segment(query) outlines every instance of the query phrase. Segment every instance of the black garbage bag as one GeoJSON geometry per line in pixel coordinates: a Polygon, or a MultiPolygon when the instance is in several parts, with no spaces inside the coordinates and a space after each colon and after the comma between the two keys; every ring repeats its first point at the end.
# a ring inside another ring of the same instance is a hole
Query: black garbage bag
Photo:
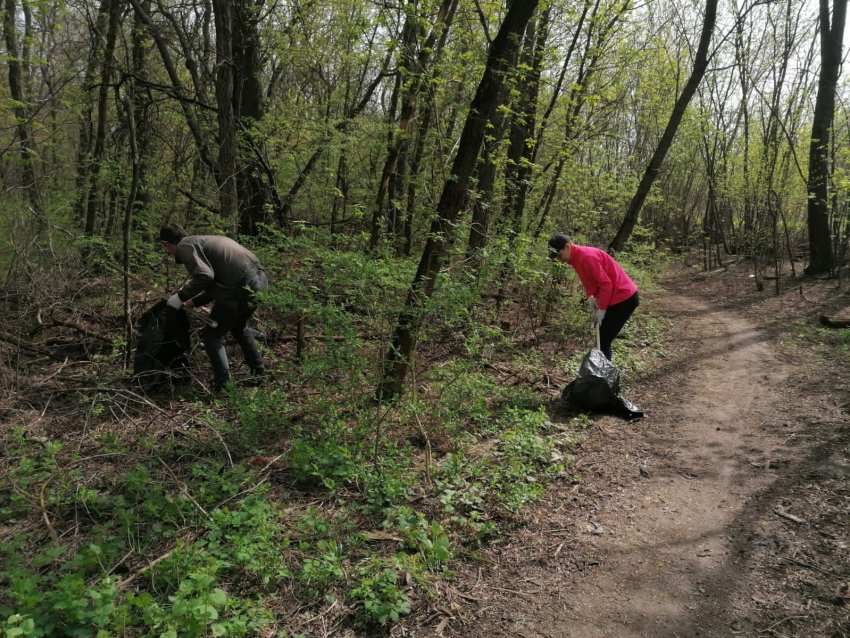
{"type": "Polygon", "coordinates": [[[182,377],[181,373],[187,366],[190,347],[190,329],[188,317],[184,309],[171,309],[164,300],[159,302],[141,316],[138,322],[139,336],[134,359],[134,383],[144,392],[148,392],[160,385],[182,377]]]}
{"type": "Polygon", "coordinates": [[[562,401],[568,409],[578,411],[603,412],[631,420],[643,418],[644,414],[641,410],[620,395],[619,374],[614,366],[599,349],[591,349],[583,360],[577,376],[562,392],[562,401]]]}

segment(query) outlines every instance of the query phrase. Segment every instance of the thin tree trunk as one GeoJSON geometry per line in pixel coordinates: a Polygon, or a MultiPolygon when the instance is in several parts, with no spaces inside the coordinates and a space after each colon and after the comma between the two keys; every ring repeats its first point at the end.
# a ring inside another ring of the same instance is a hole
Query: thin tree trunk
{"type": "Polygon", "coordinates": [[[101,0],[96,19],[90,26],[92,37],[92,44],[82,86],[85,94],[79,125],[80,129],[78,143],[76,167],[76,186],[77,198],[75,204],[75,216],[80,227],[84,227],[87,216],[89,190],[87,186],[90,167],[94,126],[92,117],[94,109],[92,93],[96,71],[102,50],[101,40],[108,21],[109,9],[111,0],[101,0]]]}
{"type": "MultiPolygon", "coordinates": [[[[396,119],[398,103],[407,79],[415,72],[414,67],[417,35],[419,31],[415,0],[408,0],[405,23],[402,35],[402,52],[391,102],[391,107],[388,120],[387,149],[391,148],[396,134],[396,119]]],[[[397,199],[400,192],[404,187],[407,174],[409,135],[415,127],[411,119],[407,134],[403,137],[395,169],[390,174],[387,186],[387,198],[386,233],[393,238],[397,250],[400,245],[401,221],[397,199]]]]}
{"type": "Polygon", "coordinates": [[[198,150],[202,163],[215,173],[215,162],[212,157],[204,135],[195,113],[186,94],[184,87],[170,53],[169,46],[152,20],[141,4],[139,0],[129,0],[137,16],[148,28],[156,44],[164,66],[177,98],[180,102],[188,127],[198,150]]]}
{"type": "MultiPolygon", "coordinates": [[[[286,224],[292,217],[292,205],[318,162],[327,150],[333,136],[333,132],[322,138],[317,148],[300,172],[292,186],[281,202],[279,213],[279,222],[286,224]]],[[[386,71],[392,58],[393,48],[389,49],[383,63],[381,70],[367,88],[360,102],[346,113],[344,118],[334,126],[334,132],[339,133],[346,133],[353,121],[367,106],[380,82],[386,75],[386,71]]]]}
{"type": "MultiPolygon", "coordinates": [[[[425,151],[425,144],[427,136],[436,117],[436,97],[433,91],[429,91],[426,108],[417,127],[417,139],[407,177],[408,183],[406,209],[402,225],[402,233],[403,241],[399,245],[398,255],[409,256],[412,248],[414,214],[416,203],[416,182],[420,172],[421,164],[425,151]]],[[[445,27],[442,31],[435,53],[434,64],[444,49],[451,26],[453,18],[456,14],[458,0],[456,0],[450,10],[451,19],[447,19],[445,27]]],[[[439,69],[434,69],[430,79],[435,83],[439,77],[439,69]]]]}
{"type": "Polygon", "coordinates": [[[613,18],[606,23],[594,39],[594,32],[599,4],[598,0],[593,8],[587,33],[587,40],[577,74],[577,78],[571,89],[569,103],[573,105],[567,116],[564,135],[564,139],[555,173],[530,217],[539,219],[533,234],[534,240],[539,237],[549,216],[552,205],[556,199],[562,174],[570,154],[570,146],[577,133],[580,115],[588,95],[587,88],[598,69],[602,49],[613,28],[630,4],[629,0],[622,3],[613,18]]]}
{"type": "Polygon", "coordinates": [[[101,205],[99,174],[105,151],[108,110],[108,98],[112,74],[116,41],[121,8],[120,0],[110,0],[108,12],[108,24],[105,43],[97,105],[97,128],[95,136],[92,162],[88,177],[89,177],[86,218],[84,231],[87,236],[94,236],[101,205]]]}
{"type": "Polygon", "coordinates": [[[36,219],[42,220],[43,210],[34,165],[36,156],[33,142],[28,123],[29,115],[26,103],[27,97],[24,93],[24,74],[18,51],[18,45],[15,27],[15,17],[17,12],[15,0],[5,0],[5,12],[3,18],[3,29],[8,61],[8,74],[10,94],[15,103],[13,110],[17,122],[16,133],[20,143],[20,154],[22,170],[22,186],[26,191],[36,219]]]}
{"type": "Polygon", "coordinates": [[[496,300],[496,307],[500,310],[515,260],[517,239],[521,231],[526,199],[531,179],[533,147],[530,140],[534,139],[536,132],[536,114],[542,63],[548,32],[550,9],[547,7],[542,16],[539,32],[535,33],[537,24],[531,21],[527,30],[527,52],[524,62],[530,69],[520,85],[521,97],[518,112],[513,121],[510,139],[509,163],[509,174],[505,177],[508,184],[507,211],[510,217],[508,249],[499,278],[499,289],[496,300]],[[510,151],[518,152],[518,157],[510,151]]]}
{"type": "Polygon", "coordinates": [[[708,65],[708,50],[716,18],[717,0],[706,0],[706,7],[701,36],[691,74],[674,107],[669,121],[639,185],[620,228],[608,247],[609,251],[622,251],[637,222],[642,207],[660,171],[661,166],[688,105],[704,75],[708,65]]]}
{"type": "MultiPolygon", "coordinates": [[[[138,159],[138,182],[132,219],[136,220],[143,216],[151,200],[147,185],[147,177],[148,171],[153,162],[151,151],[151,133],[148,114],[148,109],[151,100],[139,86],[147,82],[148,74],[150,40],[144,36],[143,21],[134,12],[133,17],[134,23],[132,37],[132,63],[135,75],[138,79],[139,85],[134,82],[133,95],[134,111],[132,123],[134,127],[137,147],[136,155],[138,159]]],[[[150,0],[141,0],[141,5],[147,14],[150,10],[150,0]]]]}
{"type": "Polygon", "coordinates": [[[129,86],[123,97],[123,104],[128,123],[129,139],[132,173],[130,189],[124,211],[123,232],[124,305],[125,348],[124,365],[126,370],[129,366],[133,331],[130,301],[130,247],[132,236],[133,212],[136,205],[136,196],[138,192],[141,178],[141,165],[135,120],[136,105],[134,99],[135,87],[132,81],[129,86]]]}
{"type": "Polygon", "coordinates": [[[462,204],[468,195],[468,187],[485,134],[487,124],[494,117],[503,76],[510,58],[510,40],[520,37],[537,6],[537,0],[513,3],[506,15],[498,33],[491,45],[484,74],[472,101],[449,178],[445,182],[436,213],[416,274],[408,292],[405,304],[393,333],[392,343],[386,358],[386,375],[378,390],[378,396],[383,399],[399,396],[402,392],[414,347],[423,303],[432,296],[438,274],[462,204]]]}
{"type": "Polygon", "coordinates": [[[415,76],[411,79],[403,101],[395,140],[388,153],[383,169],[373,208],[369,244],[369,249],[375,249],[380,242],[380,233],[384,199],[389,185],[390,175],[394,171],[410,126],[417,100],[433,50],[439,33],[450,24],[452,16],[450,11],[457,6],[456,0],[443,0],[443,1],[429,35],[419,52],[415,65],[415,76]]]}

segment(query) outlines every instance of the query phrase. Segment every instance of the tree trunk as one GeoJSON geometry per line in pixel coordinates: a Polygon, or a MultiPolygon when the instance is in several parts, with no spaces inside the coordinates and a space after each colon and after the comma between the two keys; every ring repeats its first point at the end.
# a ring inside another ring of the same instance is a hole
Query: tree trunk
{"type": "MultiPolygon", "coordinates": [[[[137,193],[134,199],[135,210],[131,214],[131,222],[135,224],[137,220],[143,217],[151,200],[147,184],[147,173],[153,162],[151,151],[151,132],[148,113],[150,99],[140,87],[147,81],[149,60],[150,41],[144,34],[142,20],[134,12],[133,17],[134,23],[132,37],[132,65],[139,84],[134,83],[133,94],[133,103],[134,111],[132,124],[135,130],[136,146],[134,157],[138,162],[138,167],[134,166],[138,173],[137,193]]],[[[151,0],[141,0],[141,7],[149,14],[151,0]]]]}
{"type": "MultiPolygon", "coordinates": [[[[409,256],[412,248],[414,214],[417,196],[417,183],[425,150],[425,142],[436,115],[436,98],[433,92],[429,90],[428,94],[427,105],[417,127],[417,139],[407,172],[407,190],[406,209],[401,225],[401,240],[397,245],[397,256],[409,256]]],[[[458,0],[454,4],[450,10],[450,19],[448,19],[440,37],[435,54],[435,63],[440,53],[444,48],[453,18],[456,13],[457,4],[458,0]]],[[[439,76],[438,68],[431,75],[432,82],[436,82],[439,76]]]]}
{"type": "Polygon", "coordinates": [[[522,228],[523,215],[532,172],[532,164],[533,146],[531,141],[536,135],[536,114],[543,55],[548,34],[549,8],[543,12],[539,33],[533,20],[530,22],[527,31],[525,52],[523,56],[523,64],[530,69],[519,85],[521,96],[518,111],[513,119],[511,128],[507,182],[506,211],[510,218],[508,249],[499,278],[499,289],[496,301],[497,309],[501,308],[511,271],[515,263],[516,243],[522,228]]]}
{"type": "Polygon", "coordinates": [[[438,274],[462,204],[467,197],[469,181],[474,169],[485,134],[486,127],[495,115],[503,76],[510,60],[511,40],[520,37],[538,4],[537,0],[513,3],[505,17],[498,34],[491,44],[484,73],[470,107],[449,178],[445,182],[426,244],[415,276],[393,334],[392,343],[386,358],[387,362],[386,376],[378,390],[380,399],[401,395],[413,352],[423,303],[433,294],[438,274]]]}
{"type": "Polygon", "coordinates": [[[10,94],[15,103],[13,110],[17,123],[16,133],[20,143],[20,152],[22,175],[22,185],[28,195],[29,200],[36,218],[42,220],[43,212],[34,163],[36,157],[28,123],[29,116],[24,89],[25,80],[23,67],[19,57],[17,37],[15,27],[15,18],[17,11],[15,0],[5,0],[5,12],[3,18],[3,29],[8,61],[8,73],[10,94]]]}
{"type": "Polygon", "coordinates": [[[476,187],[477,195],[473,201],[469,235],[467,245],[467,258],[472,258],[476,252],[486,247],[489,230],[497,170],[496,155],[501,144],[507,124],[502,113],[497,113],[491,134],[492,139],[485,140],[482,153],[477,165],[477,180],[476,187]]]}
{"type": "MultiPolygon", "coordinates": [[[[570,90],[570,98],[567,102],[573,106],[568,112],[565,126],[564,139],[555,173],[531,215],[532,219],[539,218],[532,237],[536,240],[541,234],[557,196],[562,174],[571,152],[571,146],[576,136],[582,110],[588,96],[587,90],[599,67],[602,50],[614,26],[629,6],[629,0],[621,4],[612,19],[607,22],[603,22],[599,32],[595,34],[599,4],[597,0],[590,15],[586,42],[575,81],[570,90]]],[[[577,32],[567,56],[571,57],[575,42],[579,34],[577,32]]]]}
{"type": "Polygon", "coordinates": [[[130,346],[132,342],[133,331],[130,300],[130,246],[132,237],[133,213],[136,203],[136,197],[139,190],[141,175],[141,167],[139,147],[137,141],[137,130],[135,122],[136,108],[134,83],[130,82],[127,88],[130,94],[124,93],[123,104],[128,123],[130,154],[132,169],[132,175],[130,189],[124,211],[123,230],[123,258],[124,280],[124,319],[125,337],[124,366],[125,370],[130,366],[130,346]]]}
{"type": "Polygon", "coordinates": [[[88,236],[92,236],[95,231],[100,210],[100,191],[99,174],[105,151],[108,110],[108,97],[112,75],[115,48],[121,9],[121,3],[117,0],[110,0],[108,12],[108,24],[105,43],[97,105],[97,128],[94,140],[94,146],[91,166],[88,175],[89,179],[87,200],[88,204],[86,213],[84,233],[88,236]]]}
{"type": "MultiPolygon", "coordinates": [[[[455,0],[443,0],[442,4],[428,37],[421,49],[415,63],[414,76],[410,81],[403,100],[397,131],[393,144],[390,148],[383,168],[378,190],[373,208],[369,244],[369,249],[375,249],[380,242],[380,233],[384,199],[386,195],[391,175],[394,171],[410,126],[417,100],[438,34],[451,20],[450,10],[457,5],[455,0]]],[[[415,14],[410,13],[410,19],[415,19],[415,14]]]]}
{"type": "Polygon", "coordinates": [[[808,215],[810,262],[805,272],[810,275],[828,272],[832,266],[832,251],[829,222],[829,143],[835,108],[835,93],[840,72],[843,38],[847,6],[847,0],[834,0],[831,26],[828,0],[820,0],[821,67],[811,133],[808,188],[808,215]]]}
{"type": "Polygon", "coordinates": [[[609,251],[622,251],[638,220],[641,209],[660,170],[664,159],[672,143],[673,139],[687,107],[702,79],[708,66],[708,50],[716,18],[717,0],[706,0],[706,6],[700,41],[691,74],[674,107],[669,121],[643,176],[621,226],[608,248],[609,251]]]}
{"type": "Polygon", "coordinates": [[[165,40],[157,27],[153,22],[149,14],[143,7],[140,0],[128,0],[134,9],[136,15],[148,28],[156,44],[166,71],[174,91],[180,103],[189,129],[198,150],[201,162],[216,174],[215,164],[195,113],[189,99],[185,95],[185,90],[170,52],[169,45],[165,40]]]}
{"type": "Polygon", "coordinates": [[[262,62],[258,24],[264,1],[236,0],[233,4],[233,51],[235,71],[235,94],[233,100],[236,120],[239,129],[240,155],[244,159],[239,171],[237,185],[239,197],[239,234],[256,235],[260,224],[268,221],[267,204],[271,197],[268,184],[262,178],[262,169],[258,156],[264,150],[255,133],[255,128],[264,118],[264,94],[261,84],[262,62]]]}
{"type": "MultiPolygon", "coordinates": [[[[414,65],[419,21],[416,15],[416,1],[408,0],[406,12],[407,16],[402,36],[402,53],[393,94],[388,127],[388,148],[392,147],[394,137],[396,133],[396,111],[401,93],[411,73],[415,73],[414,65]]],[[[402,222],[398,202],[398,196],[405,187],[408,169],[409,136],[415,126],[411,120],[407,133],[402,140],[395,169],[390,174],[387,186],[387,216],[386,231],[395,243],[396,252],[399,252],[401,245],[402,222]]]]}
{"type": "Polygon", "coordinates": [[[75,217],[81,228],[85,226],[85,221],[88,214],[88,175],[91,165],[92,142],[94,135],[94,125],[93,120],[94,102],[92,94],[94,88],[96,71],[101,59],[103,34],[107,25],[111,0],[101,0],[95,22],[88,24],[92,34],[92,44],[82,86],[85,97],[82,105],[79,126],[79,134],[76,165],[76,188],[75,217]]]}
{"type": "Polygon", "coordinates": [[[216,38],[216,91],[219,155],[215,168],[219,199],[219,210],[222,217],[235,229],[238,220],[236,121],[233,104],[234,89],[233,46],[233,19],[230,0],[214,0],[213,4],[216,38]]]}

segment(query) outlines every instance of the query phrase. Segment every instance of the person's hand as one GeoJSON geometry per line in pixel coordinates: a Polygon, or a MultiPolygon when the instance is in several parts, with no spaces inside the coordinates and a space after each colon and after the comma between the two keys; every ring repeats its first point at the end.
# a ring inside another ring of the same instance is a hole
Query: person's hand
{"type": "Polygon", "coordinates": [[[177,310],[181,308],[183,304],[178,295],[176,293],[170,297],[167,302],[167,306],[173,309],[177,310]]]}
{"type": "Polygon", "coordinates": [[[194,302],[191,300],[187,300],[187,301],[183,303],[183,306],[188,309],[191,309],[195,307],[194,302]]]}
{"type": "Polygon", "coordinates": [[[588,303],[591,310],[595,313],[599,308],[598,300],[593,296],[589,296],[591,297],[588,297],[588,303]]]}
{"type": "Polygon", "coordinates": [[[606,310],[601,309],[597,309],[595,313],[594,319],[594,323],[601,326],[605,316],[606,310]]]}

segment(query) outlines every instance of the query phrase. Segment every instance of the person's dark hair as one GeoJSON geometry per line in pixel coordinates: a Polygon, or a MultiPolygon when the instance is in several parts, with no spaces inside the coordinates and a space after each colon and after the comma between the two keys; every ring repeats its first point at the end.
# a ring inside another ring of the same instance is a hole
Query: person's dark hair
{"type": "Polygon", "coordinates": [[[548,255],[550,259],[555,259],[560,251],[569,243],[572,241],[569,235],[562,233],[552,235],[548,243],[549,250],[548,255]]]}
{"type": "Polygon", "coordinates": [[[178,244],[185,237],[189,235],[179,224],[173,223],[168,223],[161,228],[159,234],[159,240],[173,244],[178,244]]]}

